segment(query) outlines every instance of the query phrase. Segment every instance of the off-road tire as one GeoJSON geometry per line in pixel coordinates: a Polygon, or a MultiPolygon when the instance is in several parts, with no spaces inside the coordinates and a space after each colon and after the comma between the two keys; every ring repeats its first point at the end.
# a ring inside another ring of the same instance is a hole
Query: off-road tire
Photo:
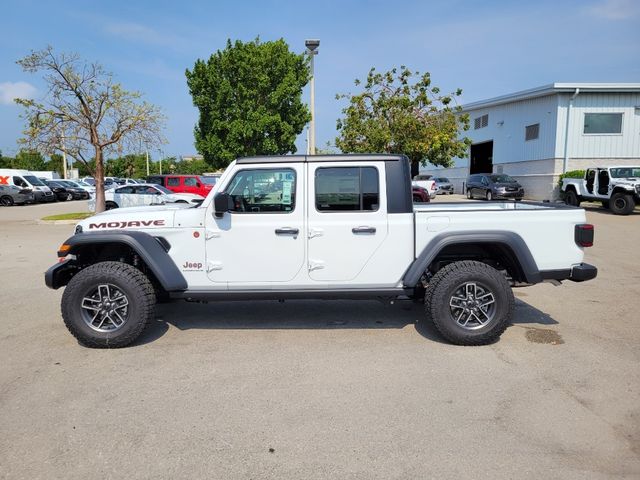
{"type": "Polygon", "coordinates": [[[105,204],[105,210],[109,210],[113,209],[118,208],[118,205],[114,202],[110,201],[106,201],[105,204]]]}
{"type": "Polygon", "coordinates": [[[134,267],[125,263],[109,261],[97,263],[83,269],[72,278],[66,287],[62,297],[61,308],[63,319],[69,331],[82,345],[93,348],[115,348],[124,347],[135,341],[143,331],[147,323],[153,319],[156,300],[153,285],[143,273],[134,267]],[[128,301],[128,314],[124,323],[121,327],[112,332],[104,332],[93,330],[84,320],[82,310],[82,302],[86,295],[101,284],[110,284],[118,288],[126,297],[128,301]]]}
{"type": "Polygon", "coordinates": [[[614,214],[619,215],[628,215],[632,213],[635,207],[635,204],[633,196],[629,194],[621,192],[616,192],[611,196],[610,205],[610,209],[614,214]]]}
{"type": "Polygon", "coordinates": [[[12,197],[10,196],[3,196],[1,197],[0,198],[0,204],[3,206],[12,206],[14,205],[14,201],[12,197]]]}
{"type": "Polygon", "coordinates": [[[576,193],[573,189],[570,189],[566,191],[564,196],[566,204],[572,206],[578,207],[580,204],[580,200],[576,193]]]}
{"type": "Polygon", "coordinates": [[[437,272],[431,279],[425,291],[425,312],[427,320],[431,320],[442,337],[454,344],[468,346],[490,344],[500,337],[510,323],[512,318],[514,307],[514,298],[510,285],[503,274],[490,266],[481,262],[466,260],[449,264],[437,272]],[[451,298],[461,286],[469,282],[476,282],[487,287],[488,291],[492,292],[495,302],[495,308],[492,319],[483,326],[473,330],[465,328],[456,322],[450,307],[451,298]]]}

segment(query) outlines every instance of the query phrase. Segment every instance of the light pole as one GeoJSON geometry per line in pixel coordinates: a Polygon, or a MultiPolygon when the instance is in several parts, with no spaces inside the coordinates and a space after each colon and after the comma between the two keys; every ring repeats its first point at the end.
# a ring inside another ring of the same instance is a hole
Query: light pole
{"type": "Polygon", "coordinates": [[[310,154],[313,155],[316,153],[315,120],[315,90],[314,67],[314,57],[318,52],[317,50],[320,44],[320,40],[316,39],[305,39],[305,45],[307,49],[307,54],[310,55],[310,71],[311,75],[310,82],[310,103],[311,117],[308,149],[310,154]]]}

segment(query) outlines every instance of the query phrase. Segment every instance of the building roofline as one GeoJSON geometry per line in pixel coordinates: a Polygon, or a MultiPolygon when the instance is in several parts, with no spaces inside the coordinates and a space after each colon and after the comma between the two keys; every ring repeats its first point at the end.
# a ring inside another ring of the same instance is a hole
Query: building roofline
{"type": "Polygon", "coordinates": [[[524,100],[562,93],[573,93],[578,89],[583,93],[640,93],[640,83],[554,83],[500,96],[463,105],[461,110],[466,112],[524,100]]]}

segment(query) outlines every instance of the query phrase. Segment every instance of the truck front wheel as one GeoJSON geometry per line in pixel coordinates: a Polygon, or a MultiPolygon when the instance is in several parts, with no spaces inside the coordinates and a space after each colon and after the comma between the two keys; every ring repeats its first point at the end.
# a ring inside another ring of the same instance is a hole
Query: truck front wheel
{"type": "Polygon", "coordinates": [[[458,345],[486,345],[499,338],[511,321],[514,307],[514,298],[509,284],[503,274],[486,264],[475,261],[460,261],[449,264],[437,272],[432,278],[425,291],[425,311],[427,318],[431,319],[439,332],[446,340],[458,345]]]}
{"type": "Polygon", "coordinates": [[[83,269],[72,278],[66,287],[62,299],[62,316],[67,327],[80,343],[88,347],[101,348],[115,348],[127,346],[140,335],[148,321],[153,320],[155,301],[155,295],[153,286],[146,276],[133,266],[119,262],[100,262],[83,269]]]}
{"type": "Polygon", "coordinates": [[[632,213],[635,207],[635,203],[632,195],[620,192],[617,192],[612,195],[610,202],[610,209],[614,214],[619,215],[628,215],[632,213]]]}

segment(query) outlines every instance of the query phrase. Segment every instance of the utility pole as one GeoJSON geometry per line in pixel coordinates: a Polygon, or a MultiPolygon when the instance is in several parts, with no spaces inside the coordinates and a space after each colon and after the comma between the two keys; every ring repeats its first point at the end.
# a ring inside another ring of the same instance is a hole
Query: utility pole
{"type": "Polygon", "coordinates": [[[149,158],[149,153],[147,148],[146,151],[146,173],[148,178],[150,175],[149,158]]]}
{"type": "Polygon", "coordinates": [[[64,130],[61,136],[61,145],[63,165],[63,179],[67,179],[68,178],[67,167],[67,163],[66,150],[64,140],[65,140],[64,135],[64,130]]]}
{"type": "Polygon", "coordinates": [[[318,52],[317,50],[320,44],[320,40],[316,39],[308,39],[304,41],[307,48],[307,52],[310,56],[310,72],[311,76],[310,81],[310,105],[311,117],[309,135],[309,143],[308,150],[310,155],[315,155],[316,151],[315,120],[315,89],[314,66],[314,58],[318,52]]]}

